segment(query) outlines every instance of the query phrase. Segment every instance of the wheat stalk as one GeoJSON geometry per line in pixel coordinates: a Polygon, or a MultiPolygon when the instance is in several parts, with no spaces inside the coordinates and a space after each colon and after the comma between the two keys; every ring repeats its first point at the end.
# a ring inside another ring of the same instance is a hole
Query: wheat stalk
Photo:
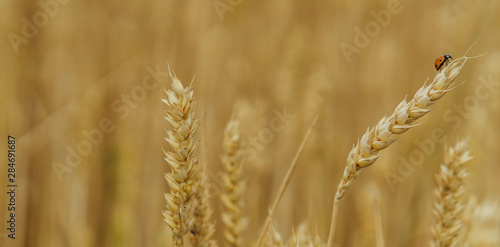
{"type": "Polygon", "coordinates": [[[349,153],[343,175],[336,192],[333,209],[328,245],[329,247],[333,244],[339,203],[346,190],[361,173],[363,169],[373,164],[379,156],[379,152],[392,144],[396,140],[391,138],[391,134],[402,134],[412,127],[417,126],[413,122],[427,114],[431,110],[430,107],[434,102],[442,98],[448,92],[455,88],[454,80],[458,75],[467,59],[467,57],[462,57],[452,61],[448,66],[441,69],[429,85],[425,84],[419,89],[411,100],[407,102],[405,98],[397,107],[391,116],[385,116],[372,128],[368,128],[366,132],[349,153]]]}
{"type": "Polygon", "coordinates": [[[470,153],[466,141],[461,141],[452,148],[447,149],[444,162],[436,175],[437,186],[434,191],[435,201],[433,212],[435,223],[432,229],[433,239],[431,246],[441,247],[458,246],[460,240],[460,234],[462,227],[462,216],[466,201],[461,198],[465,190],[464,181],[468,174],[467,170],[464,164],[472,158],[469,154],[470,153]]]}
{"type": "Polygon", "coordinates": [[[171,80],[171,89],[165,90],[166,98],[161,100],[170,108],[166,112],[166,120],[172,125],[172,129],[167,131],[167,136],[165,139],[170,145],[172,150],[168,152],[164,150],[165,158],[171,169],[165,176],[171,192],[165,194],[166,202],[166,210],[163,211],[165,221],[172,230],[173,240],[175,246],[183,246],[183,236],[191,227],[194,222],[193,211],[195,202],[194,198],[199,185],[199,163],[195,156],[200,142],[194,138],[199,128],[198,119],[195,118],[194,113],[196,102],[191,87],[184,87],[178,78],[171,73],[169,68],[171,80]]]}
{"type": "Polygon", "coordinates": [[[222,177],[224,184],[224,192],[221,196],[221,201],[224,207],[224,210],[222,214],[222,220],[225,226],[223,235],[228,246],[241,246],[241,235],[244,230],[243,203],[242,196],[244,189],[244,184],[242,176],[242,167],[240,145],[239,121],[232,120],[227,124],[224,135],[224,140],[223,145],[224,153],[222,157],[222,161],[224,168],[224,172],[222,177]]]}

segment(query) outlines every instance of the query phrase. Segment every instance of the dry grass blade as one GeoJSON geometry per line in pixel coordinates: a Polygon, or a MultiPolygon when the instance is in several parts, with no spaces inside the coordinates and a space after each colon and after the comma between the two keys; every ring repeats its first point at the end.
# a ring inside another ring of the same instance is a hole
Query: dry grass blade
{"type": "Polygon", "coordinates": [[[166,160],[170,167],[170,171],[165,176],[171,192],[165,194],[166,202],[166,210],[163,211],[165,221],[172,230],[173,240],[175,246],[183,246],[183,236],[191,227],[194,222],[193,214],[194,204],[194,198],[197,192],[200,180],[198,160],[195,157],[199,145],[199,141],[194,138],[199,128],[198,119],[195,118],[194,113],[196,102],[191,87],[184,87],[178,78],[170,73],[172,81],[171,89],[165,90],[167,98],[162,100],[169,108],[166,112],[166,120],[172,125],[172,129],[167,131],[167,137],[164,139],[171,145],[172,151],[164,151],[166,160]]]}
{"type": "Polygon", "coordinates": [[[431,246],[441,247],[450,246],[458,246],[460,240],[460,234],[462,227],[462,218],[463,210],[465,206],[465,202],[462,198],[465,188],[464,181],[468,174],[465,163],[471,159],[470,153],[466,141],[461,141],[452,148],[449,148],[445,156],[444,164],[441,165],[436,176],[437,186],[434,192],[435,198],[435,202],[433,210],[433,214],[435,221],[432,231],[433,239],[431,246]]]}
{"type": "Polygon", "coordinates": [[[462,57],[452,61],[449,65],[441,69],[429,85],[424,84],[416,93],[413,98],[407,102],[405,98],[396,108],[393,114],[389,116],[385,116],[372,128],[368,128],[366,132],[349,153],[343,175],[336,192],[329,237],[328,246],[332,246],[334,239],[336,220],[339,203],[346,190],[361,173],[363,169],[375,163],[378,157],[380,151],[390,146],[395,140],[390,137],[394,134],[401,134],[415,126],[414,122],[428,113],[432,104],[443,97],[448,92],[452,90],[456,87],[454,80],[460,72],[468,57],[462,57]]]}

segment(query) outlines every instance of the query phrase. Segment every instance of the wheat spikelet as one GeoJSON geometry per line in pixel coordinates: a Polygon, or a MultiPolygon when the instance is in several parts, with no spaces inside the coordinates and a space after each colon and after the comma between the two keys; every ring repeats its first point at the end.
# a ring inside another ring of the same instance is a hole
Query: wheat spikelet
{"type": "Polygon", "coordinates": [[[244,184],[242,177],[240,145],[239,122],[232,120],[227,124],[224,135],[224,146],[223,144],[224,154],[222,157],[222,162],[224,166],[224,173],[222,178],[224,183],[224,192],[221,196],[221,200],[224,207],[224,211],[222,214],[222,220],[225,226],[224,231],[224,236],[225,240],[229,246],[241,246],[241,235],[244,229],[244,222],[242,208],[243,208],[242,195],[244,188],[244,184]]]}
{"type": "Polygon", "coordinates": [[[209,190],[208,177],[206,174],[206,168],[201,166],[201,179],[198,190],[195,195],[196,201],[196,206],[194,212],[195,221],[191,234],[192,232],[191,238],[196,247],[213,247],[217,246],[216,242],[211,239],[213,234],[215,230],[214,226],[214,222],[211,220],[212,210],[209,204],[209,190]]]}
{"type": "Polygon", "coordinates": [[[462,215],[465,205],[465,201],[461,198],[465,190],[464,180],[468,174],[464,164],[472,158],[469,154],[470,153],[466,141],[461,141],[452,148],[449,148],[445,156],[444,164],[442,164],[436,176],[437,186],[434,192],[435,198],[435,202],[433,210],[433,214],[435,221],[432,231],[433,239],[431,246],[441,247],[448,246],[458,246],[460,238],[460,232],[462,228],[462,215]]]}
{"type": "Polygon", "coordinates": [[[396,108],[393,114],[389,116],[385,116],[372,128],[368,128],[366,132],[349,153],[344,171],[343,176],[338,186],[335,197],[329,237],[328,246],[332,246],[336,223],[336,217],[340,200],[343,196],[346,190],[361,173],[363,169],[375,163],[379,155],[378,153],[392,144],[397,139],[391,139],[391,134],[401,134],[415,126],[413,122],[427,114],[431,110],[430,107],[434,102],[442,98],[448,92],[455,88],[454,80],[458,75],[467,60],[467,57],[462,57],[452,61],[449,65],[441,69],[429,85],[424,84],[416,93],[413,98],[407,102],[405,98],[396,108]]]}
{"type": "Polygon", "coordinates": [[[165,158],[171,169],[165,176],[171,192],[165,194],[166,202],[166,210],[163,211],[164,219],[171,229],[175,246],[183,246],[183,236],[191,227],[194,222],[193,214],[194,204],[194,198],[198,188],[199,182],[199,168],[198,161],[195,157],[199,145],[199,141],[194,138],[199,128],[198,119],[195,118],[194,113],[196,102],[191,87],[184,87],[178,78],[170,73],[172,81],[170,90],[165,90],[166,94],[166,99],[161,99],[169,108],[166,112],[166,120],[172,125],[172,129],[167,131],[167,137],[164,139],[171,145],[172,151],[164,151],[165,158]]]}

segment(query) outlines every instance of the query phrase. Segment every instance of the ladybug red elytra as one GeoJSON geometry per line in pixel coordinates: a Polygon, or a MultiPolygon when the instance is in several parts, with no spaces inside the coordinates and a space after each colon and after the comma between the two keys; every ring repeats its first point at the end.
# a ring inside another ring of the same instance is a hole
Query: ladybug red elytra
{"type": "Polygon", "coordinates": [[[450,61],[451,63],[452,57],[449,55],[444,55],[436,59],[435,63],[435,67],[438,72],[443,66],[444,65],[449,63],[450,61]]]}

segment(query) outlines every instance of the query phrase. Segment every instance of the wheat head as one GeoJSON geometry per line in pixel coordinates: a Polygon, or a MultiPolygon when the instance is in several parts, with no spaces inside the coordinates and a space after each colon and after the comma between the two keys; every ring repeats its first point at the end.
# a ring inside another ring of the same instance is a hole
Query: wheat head
{"type": "Polygon", "coordinates": [[[434,191],[435,200],[433,212],[435,223],[432,229],[433,240],[431,246],[439,247],[458,246],[461,239],[460,234],[462,227],[462,216],[466,201],[462,197],[465,190],[464,180],[468,174],[465,163],[471,159],[470,153],[466,141],[462,141],[457,143],[454,147],[448,149],[445,155],[444,164],[441,165],[436,176],[437,186],[434,191]]]}
{"type": "Polygon", "coordinates": [[[392,144],[397,139],[391,139],[391,134],[400,134],[417,125],[411,124],[431,111],[430,107],[433,103],[440,99],[448,92],[455,88],[454,80],[458,75],[467,59],[467,57],[462,57],[452,61],[450,64],[439,71],[432,82],[428,85],[424,84],[416,93],[413,98],[407,102],[405,98],[396,108],[393,114],[389,116],[385,116],[372,128],[368,128],[366,132],[349,153],[342,179],[338,186],[336,193],[335,200],[340,200],[343,196],[346,190],[359,175],[363,169],[373,164],[380,155],[378,153],[392,144]]]}
{"type": "Polygon", "coordinates": [[[454,80],[460,72],[468,57],[462,57],[454,60],[445,67],[439,70],[431,83],[427,85],[426,83],[417,91],[412,99],[408,102],[404,99],[390,116],[385,116],[372,128],[368,128],[362,137],[352,149],[348,156],[342,178],[337,188],[333,205],[332,217],[327,247],[333,246],[339,204],[341,199],[344,195],[346,190],[361,173],[367,167],[375,163],[379,156],[380,151],[390,146],[396,139],[392,139],[390,135],[397,134],[401,134],[415,126],[414,122],[428,113],[432,104],[443,97],[448,92],[452,90],[456,87],[454,80]]]}
{"type": "Polygon", "coordinates": [[[224,207],[224,210],[222,214],[222,220],[225,226],[224,231],[224,237],[228,246],[241,246],[241,236],[244,229],[243,203],[242,196],[244,188],[244,184],[242,176],[242,165],[240,149],[240,144],[239,121],[231,120],[226,126],[223,145],[224,153],[222,157],[222,161],[224,168],[224,172],[222,177],[224,184],[224,191],[221,196],[221,200],[224,207]]]}
{"type": "Polygon", "coordinates": [[[200,142],[194,138],[199,128],[198,119],[195,118],[195,111],[196,101],[191,87],[184,87],[178,78],[170,73],[172,81],[170,90],[165,90],[166,98],[161,100],[170,108],[166,112],[165,119],[171,124],[172,129],[167,131],[167,136],[165,139],[171,147],[171,151],[164,151],[166,161],[170,167],[170,172],[166,173],[165,177],[171,191],[165,194],[166,204],[166,210],[163,211],[165,221],[172,230],[173,240],[175,246],[183,246],[183,236],[192,226],[195,220],[193,216],[193,211],[195,203],[194,198],[197,192],[200,180],[199,163],[195,156],[200,142]]]}

